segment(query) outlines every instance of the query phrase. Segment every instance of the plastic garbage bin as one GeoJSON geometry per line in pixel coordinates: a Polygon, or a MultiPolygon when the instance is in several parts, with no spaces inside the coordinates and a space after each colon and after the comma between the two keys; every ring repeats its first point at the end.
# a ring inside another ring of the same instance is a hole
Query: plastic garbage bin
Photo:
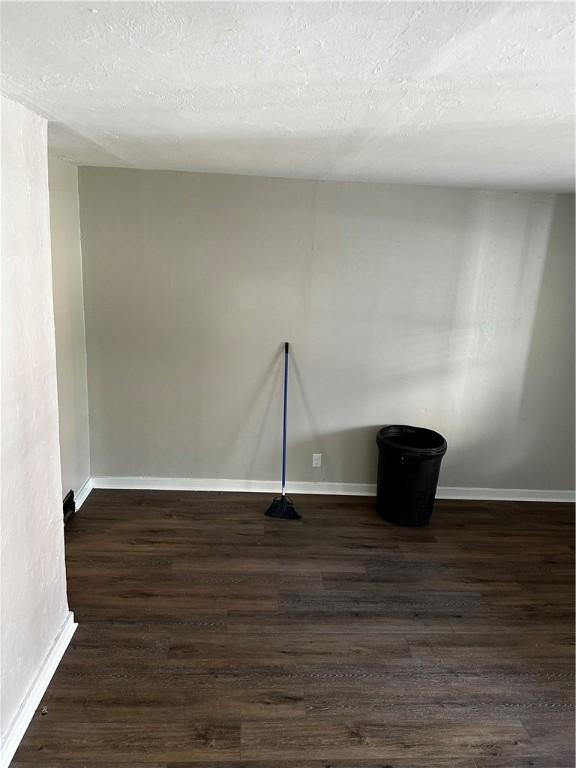
{"type": "Polygon", "coordinates": [[[380,516],[388,522],[406,526],[422,526],[428,523],[432,513],[441,462],[448,447],[445,438],[434,430],[404,425],[390,425],[379,430],[376,441],[379,449],[377,488],[377,509],[380,516]]]}

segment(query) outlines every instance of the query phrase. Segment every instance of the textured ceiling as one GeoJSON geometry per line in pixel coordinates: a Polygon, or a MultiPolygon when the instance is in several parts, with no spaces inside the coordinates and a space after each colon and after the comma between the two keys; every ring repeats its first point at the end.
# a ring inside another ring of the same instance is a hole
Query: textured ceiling
{"type": "Polygon", "coordinates": [[[272,176],[478,186],[573,189],[573,93],[574,13],[572,4],[551,2],[464,2],[274,3],[2,2],[2,91],[51,119],[50,139],[55,152],[79,164],[221,172],[272,176]]]}

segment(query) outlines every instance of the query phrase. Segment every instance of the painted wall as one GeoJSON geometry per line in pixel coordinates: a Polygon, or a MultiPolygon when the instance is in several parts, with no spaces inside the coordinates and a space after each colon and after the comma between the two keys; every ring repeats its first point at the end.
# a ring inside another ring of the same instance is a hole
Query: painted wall
{"type": "Polygon", "coordinates": [[[10,100],[2,99],[2,362],[1,619],[0,625],[2,680],[0,725],[3,745],[25,698],[68,617],[66,591],[61,493],[55,351],[51,267],[46,122],[10,100]]]}
{"type": "Polygon", "coordinates": [[[574,220],[572,197],[541,194],[289,180],[83,167],[79,171],[88,357],[92,469],[94,475],[269,479],[279,476],[281,341],[292,341],[294,356],[291,389],[289,476],[297,481],[374,482],[376,465],[375,432],[384,423],[412,423],[440,430],[450,443],[440,481],[443,486],[569,490],[573,484],[574,359],[573,318],[574,220]],[[312,451],[323,453],[323,467],[311,468],[312,451]]]}
{"type": "Polygon", "coordinates": [[[87,373],[80,232],[77,167],[50,155],[49,160],[49,181],[53,290],[56,348],[62,490],[64,495],[71,489],[76,495],[90,476],[90,464],[87,373]]]}

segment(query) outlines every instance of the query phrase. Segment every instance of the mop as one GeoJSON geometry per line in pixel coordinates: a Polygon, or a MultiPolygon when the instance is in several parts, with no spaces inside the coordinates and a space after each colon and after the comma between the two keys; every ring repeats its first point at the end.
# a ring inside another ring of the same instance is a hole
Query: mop
{"type": "Polygon", "coordinates": [[[286,455],[287,439],[287,417],[288,383],[289,343],[285,341],[284,346],[284,377],[283,400],[283,425],[282,448],[282,479],[281,496],[275,498],[265,513],[266,516],[279,519],[297,520],[302,518],[296,510],[292,501],[286,494],[286,469],[287,459],[286,455]]]}

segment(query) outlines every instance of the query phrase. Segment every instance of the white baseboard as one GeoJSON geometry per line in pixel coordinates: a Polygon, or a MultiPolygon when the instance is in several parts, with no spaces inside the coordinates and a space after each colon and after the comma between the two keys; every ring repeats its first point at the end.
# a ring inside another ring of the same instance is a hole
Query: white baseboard
{"type": "Polygon", "coordinates": [[[0,768],[8,768],[17,749],[26,731],[58,665],[77,627],[72,612],[69,612],[49,652],[46,657],[36,678],[25,697],[3,740],[0,755],[0,768]]]}
{"type": "MultiPolygon", "coordinates": [[[[92,478],[92,488],[118,489],[157,490],[239,492],[255,492],[271,494],[280,494],[280,485],[278,481],[227,479],[141,477],[115,477],[105,476],[92,478]]],[[[289,494],[364,495],[375,495],[376,485],[364,484],[317,482],[294,482],[289,484],[289,494]]]]}
{"type": "Polygon", "coordinates": [[[551,502],[575,503],[576,499],[576,492],[568,490],[509,489],[495,488],[470,488],[448,487],[438,487],[436,496],[440,499],[471,500],[506,501],[551,502]]]}
{"type": "Polygon", "coordinates": [[[75,495],[75,502],[76,510],[80,509],[83,504],[89,495],[93,487],[92,480],[90,476],[81,487],[75,495]]]}
{"type": "MultiPolygon", "coordinates": [[[[188,491],[221,491],[279,493],[279,485],[277,481],[225,479],[179,478],[153,477],[124,477],[102,476],[92,478],[92,488],[103,489],[165,490],[188,491]]],[[[576,497],[574,491],[518,489],[467,488],[437,487],[437,498],[442,499],[569,502],[574,502],[576,497]]],[[[376,484],[319,482],[292,482],[288,487],[289,494],[302,494],[374,496],[376,492],[376,484]]]]}
{"type": "Polygon", "coordinates": [[[279,492],[279,485],[277,481],[270,481],[226,479],[180,478],[165,477],[101,476],[92,478],[92,485],[94,489],[141,490],[165,490],[188,491],[230,491],[271,493],[279,492]]]}

